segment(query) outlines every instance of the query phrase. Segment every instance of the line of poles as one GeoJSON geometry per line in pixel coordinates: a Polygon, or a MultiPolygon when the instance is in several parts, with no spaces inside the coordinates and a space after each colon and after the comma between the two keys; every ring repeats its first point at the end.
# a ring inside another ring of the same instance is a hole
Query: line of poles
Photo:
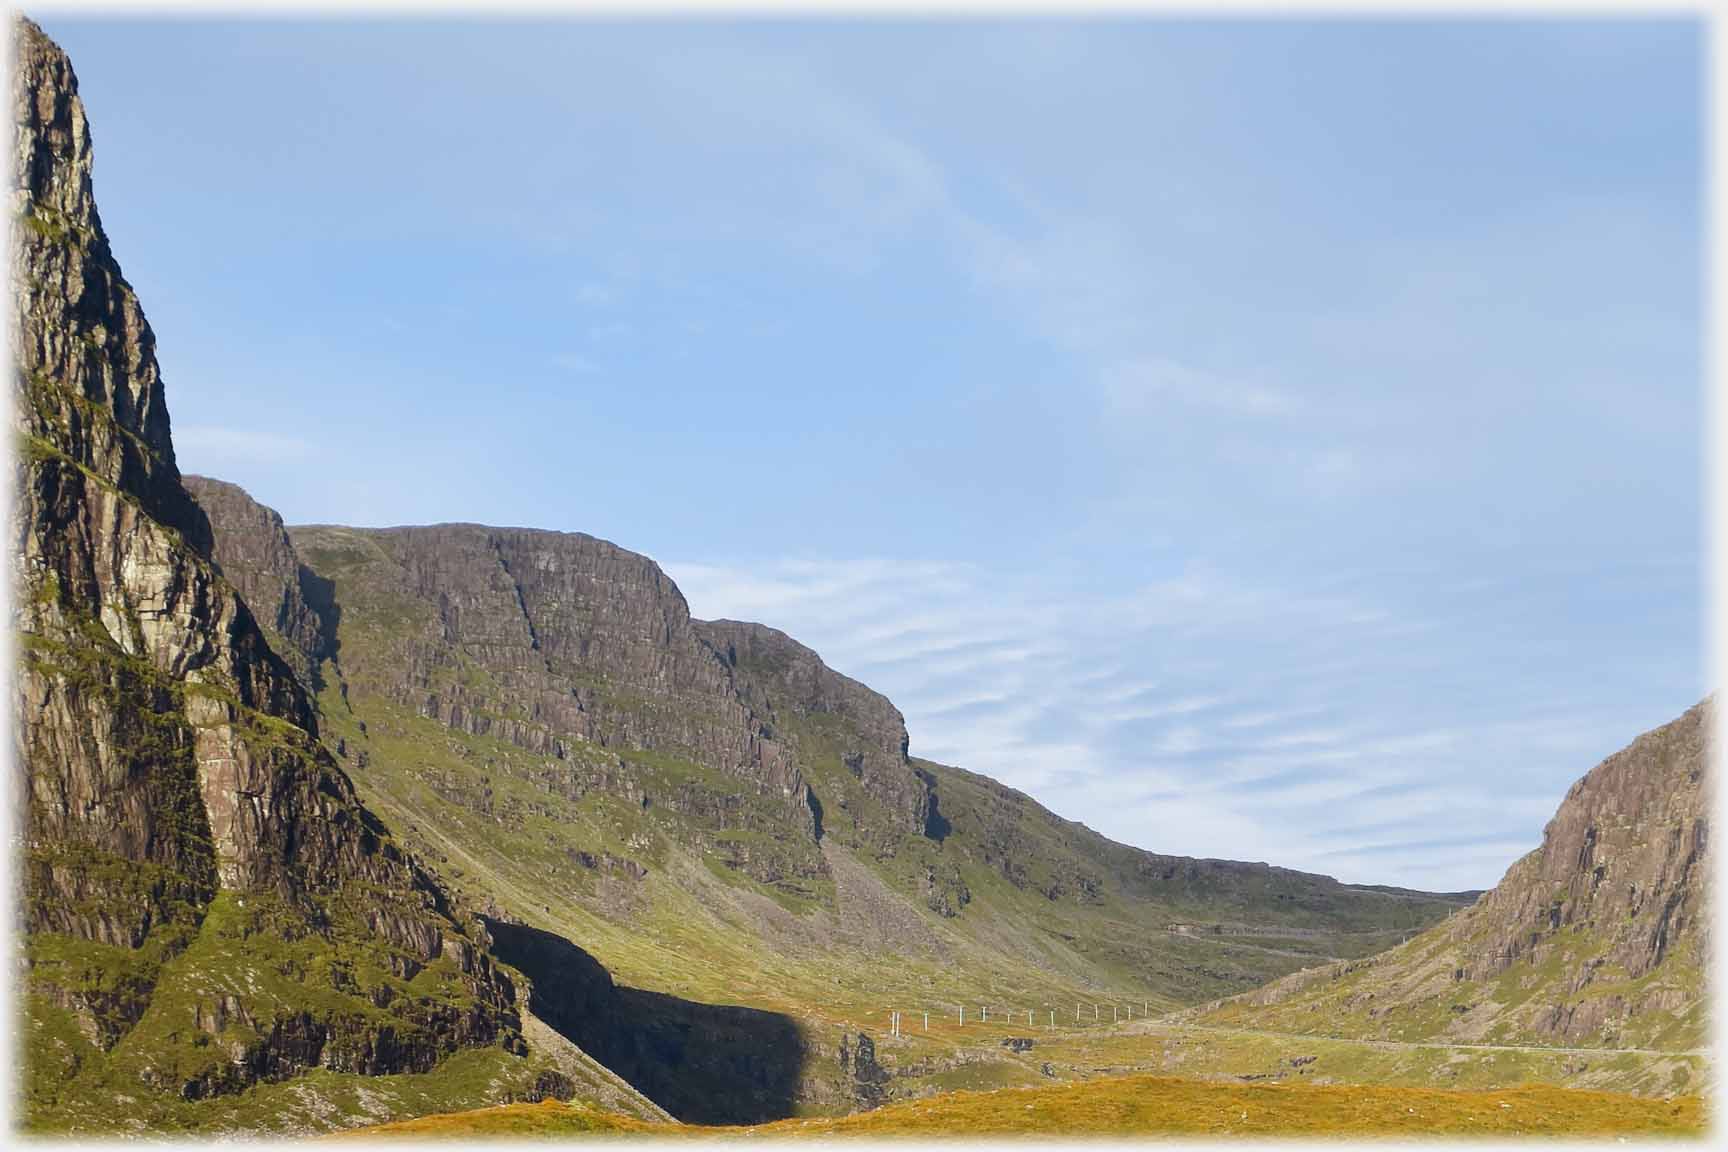
{"type": "MultiPolygon", "coordinates": [[[[907,1016],[922,1016],[922,1030],[928,1033],[931,1013],[927,1010],[907,1014],[901,1010],[889,1010],[890,1034],[896,1037],[904,1035],[903,1022],[907,1016]]],[[[1111,1023],[1118,1023],[1135,1018],[1132,1004],[1124,1005],[1111,1003],[1111,1023]]],[[[996,1008],[997,1021],[1012,1025],[1018,1022],[1020,1010],[996,1008]]],[[[989,1024],[992,1010],[989,1005],[980,1005],[974,1014],[974,1020],[981,1024],[989,1024]]],[[[963,1003],[955,1006],[958,1024],[963,1027],[967,1021],[967,1007],[963,1003]]],[[[1055,1029],[1057,1015],[1055,1007],[1046,1006],[1047,1028],[1055,1029]]],[[[1074,1021],[1077,1025],[1083,1022],[1086,1005],[1077,1002],[1074,1007],[1074,1021]]],[[[1101,1004],[1091,1003],[1091,1022],[1102,1022],[1101,1004]]],[[[1028,1027],[1036,1027],[1036,1009],[1025,1009],[1025,1022],[1028,1027]]],[[[1142,1001],[1140,1018],[1150,1017],[1149,1001],[1142,1001]]]]}

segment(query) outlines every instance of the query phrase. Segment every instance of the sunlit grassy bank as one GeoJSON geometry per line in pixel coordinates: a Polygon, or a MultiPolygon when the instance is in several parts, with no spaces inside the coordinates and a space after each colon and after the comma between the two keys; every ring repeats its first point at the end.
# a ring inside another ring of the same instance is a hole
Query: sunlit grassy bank
{"type": "Polygon", "coordinates": [[[717,1136],[999,1136],[1003,1135],[1188,1136],[1615,1136],[1702,1137],[1706,1121],[1701,1097],[1648,1098],[1539,1086],[1487,1091],[1302,1084],[1233,1084],[1151,1076],[1127,1076],[1089,1082],[987,1092],[960,1092],[897,1104],[845,1117],[782,1121],[743,1129],[654,1125],[581,1106],[546,1102],[427,1117],[361,1130],[348,1136],[555,1137],[588,1133],[717,1136]]]}

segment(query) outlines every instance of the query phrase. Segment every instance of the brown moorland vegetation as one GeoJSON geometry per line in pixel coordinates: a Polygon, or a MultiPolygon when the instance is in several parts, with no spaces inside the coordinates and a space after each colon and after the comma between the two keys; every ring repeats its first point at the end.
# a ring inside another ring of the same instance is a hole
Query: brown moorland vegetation
{"type": "Polygon", "coordinates": [[[552,1138],[584,1133],[671,1136],[955,1136],[1344,1136],[1348,1137],[1491,1136],[1624,1136],[1700,1138],[1707,1130],[1701,1097],[1650,1098],[1541,1086],[1479,1091],[1344,1085],[1226,1083],[1153,1076],[1127,1076],[1085,1083],[985,1092],[957,1092],[835,1118],[792,1119],[750,1127],[655,1125],[588,1107],[549,1101],[420,1118],[344,1133],[353,1136],[552,1138]]]}

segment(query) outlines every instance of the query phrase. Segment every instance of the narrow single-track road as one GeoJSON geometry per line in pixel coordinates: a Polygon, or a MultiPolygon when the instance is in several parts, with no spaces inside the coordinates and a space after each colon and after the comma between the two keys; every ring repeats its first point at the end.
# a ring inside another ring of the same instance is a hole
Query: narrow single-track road
{"type": "Polygon", "coordinates": [[[1498,1051],[1608,1057],[1627,1054],[1661,1057],[1703,1058],[1710,1055],[1709,1049],[1675,1050],[1636,1048],[1588,1048],[1534,1045],[1508,1045],[1439,1041],[1402,1041],[1296,1033],[1234,1027],[1148,1021],[1128,1026],[1134,1030],[1177,1032],[1182,1031],[1264,1037],[1305,1042],[1326,1042],[1358,1044],[1386,1049],[1416,1050],[1425,1049],[1498,1051]]]}

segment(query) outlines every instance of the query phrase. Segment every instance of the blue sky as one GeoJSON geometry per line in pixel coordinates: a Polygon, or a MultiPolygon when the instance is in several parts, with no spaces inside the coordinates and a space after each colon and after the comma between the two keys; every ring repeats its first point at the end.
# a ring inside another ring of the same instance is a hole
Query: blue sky
{"type": "Polygon", "coordinates": [[[1697,22],[981,22],[135,23],[47,19],[78,69],[96,143],[96,189],[113,245],[155,325],[182,467],[238,481],[293,522],[388,524],[460,520],[587,531],[654,556],[680,583],[697,615],[755,618],[785,629],[898,703],[915,753],[995,775],[1110,836],[1160,851],[1270,861],[1369,882],[1485,887],[1531,846],[1573,778],[1701,696],[1701,32],[1697,22]]]}

